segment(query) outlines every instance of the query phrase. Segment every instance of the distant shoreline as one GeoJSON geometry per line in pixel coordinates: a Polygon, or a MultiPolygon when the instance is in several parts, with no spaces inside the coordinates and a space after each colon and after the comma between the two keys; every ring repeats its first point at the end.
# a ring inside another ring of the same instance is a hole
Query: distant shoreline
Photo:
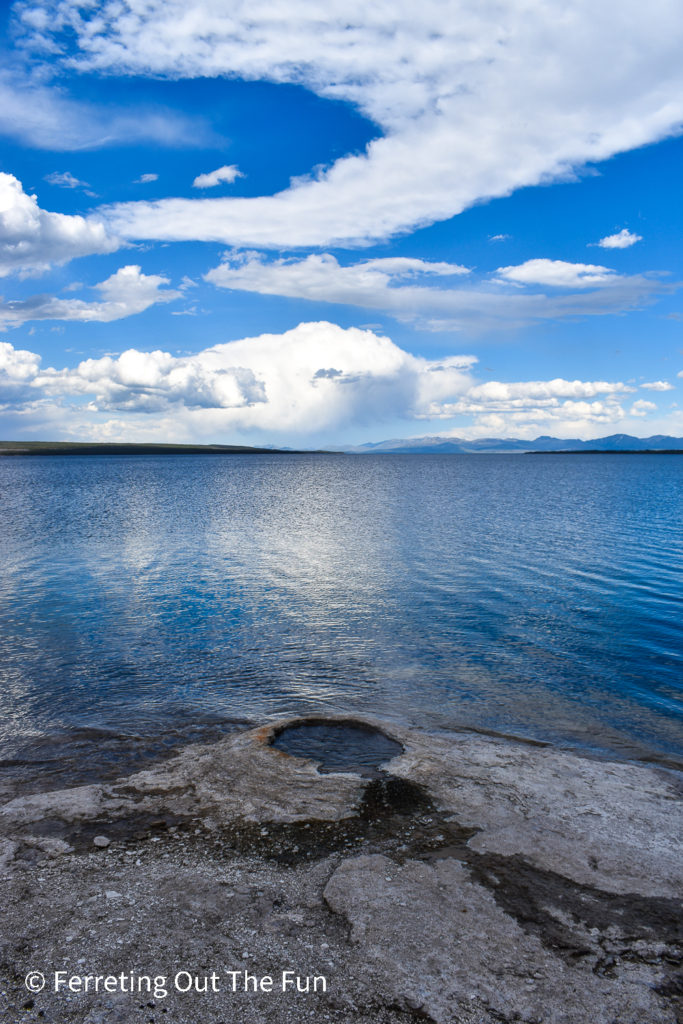
{"type": "Polygon", "coordinates": [[[238,455],[271,454],[283,455],[298,454],[329,454],[321,451],[266,448],[232,445],[155,444],[135,443],[90,443],[68,442],[0,442],[0,456],[34,456],[38,455],[57,456],[102,455],[199,455],[238,455]]]}
{"type": "Polygon", "coordinates": [[[555,455],[683,455],[683,449],[561,449],[548,451],[538,450],[532,450],[522,453],[529,455],[546,455],[550,454],[555,455]]]}
{"type": "Polygon", "coordinates": [[[494,449],[468,452],[391,450],[362,452],[355,450],[344,451],[340,450],[275,448],[232,445],[213,445],[134,443],[32,442],[0,441],[0,457],[39,456],[197,455],[350,455],[493,455],[497,454],[526,455],[683,455],[683,448],[657,449],[534,449],[515,451],[494,449]]]}

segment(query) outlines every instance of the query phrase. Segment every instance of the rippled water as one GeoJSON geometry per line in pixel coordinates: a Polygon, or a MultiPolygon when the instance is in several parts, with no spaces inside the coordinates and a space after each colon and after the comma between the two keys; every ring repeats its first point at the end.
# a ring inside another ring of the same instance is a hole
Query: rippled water
{"type": "Polygon", "coordinates": [[[627,756],[671,759],[681,752],[683,457],[625,455],[267,456],[18,457],[0,460],[2,514],[0,605],[0,751],[6,770],[55,772],[70,758],[89,770],[134,758],[135,749],[161,748],[231,723],[296,712],[365,712],[431,728],[472,726],[627,756]]]}

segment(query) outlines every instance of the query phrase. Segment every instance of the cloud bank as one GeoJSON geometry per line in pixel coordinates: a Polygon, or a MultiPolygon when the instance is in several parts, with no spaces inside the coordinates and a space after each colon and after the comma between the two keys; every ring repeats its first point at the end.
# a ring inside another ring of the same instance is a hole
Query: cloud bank
{"type": "Polygon", "coordinates": [[[274,196],[118,204],[108,212],[113,233],[134,239],[204,240],[259,247],[358,245],[450,217],[476,202],[570,175],[574,169],[679,132],[683,117],[683,23],[672,0],[606,0],[597,11],[591,0],[551,0],[531,6],[523,0],[483,3],[478,0],[397,0],[388,8],[354,0],[329,0],[323,18],[314,0],[289,0],[278,6],[267,0],[239,0],[227,6],[220,0],[147,0],[104,0],[92,17],[92,4],[66,0],[29,0],[16,6],[17,30],[32,53],[62,54],[63,63],[80,70],[175,77],[223,76],[301,84],[322,96],[353,103],[384,132],[361,156],[347,156],[274,196]]]}
{"type": "MultiPolygon", "coordinates": [[[[436,361],[414,356],[372,331],[318,322],[304,323],[282,335],[267,334],[217,345],[189,356],[175,356],[161,350],[146,352],[130,349],[120,355],[84,360],[71,369],[42,368],[39,355],[0,342],[0,412],[5,422],[30,422],[36,431],[42,423],[59,424],[59,436],[87,429],[87,436],[154,437],[172,436],[217,441],[239,435],[270,439],[318,438],[361,426],[368,429],[389,421],[440,422],[466,417],[475,425],[468,433],[539,433],[543,427],[589,434],[598,425],[617,423],[626,415],[621,403],[635,388],[621,382],[554,379],[549,381],[479,382],[474,375],[475,357],[455,354],[436,361]]],[[[637,400],[632,407],[633,415],[646,415],[654,404],[637,400]]]]}
{"type": "Polygon", "coordinates": [[[515,328],[552,319],[613,314],[641,306],[676,286],[645,275],[622,276],[603,266],[536,259],[517,266],[500,267],[493,276],[469,285],[470,270],[460,265],[406,258],[372,259],[342,267],[332,254],[314,254],[307,257],[270,260],[258,252],[227,253],[222,263],[205,274],[205,279],[218,287],[307,300],[342,304],[383,311],[401,320],[435,331],[467,330],[471,333],[515,328]],[[580,292],[548,295],[522,286],[549,286],[559,289],[579,288],[580,292]]]}

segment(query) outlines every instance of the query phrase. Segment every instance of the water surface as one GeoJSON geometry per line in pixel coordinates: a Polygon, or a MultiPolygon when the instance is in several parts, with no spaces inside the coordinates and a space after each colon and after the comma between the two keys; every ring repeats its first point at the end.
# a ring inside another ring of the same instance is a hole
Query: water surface
{"type": "Polygon", "coordinates": [[[13,773],[61,771],[69,757],[90,769],[132,758],[136,749],[172,747],[174,740],[274,714],[365,713],[429,728],[478,727],[617,756],[672,759],[681,753],[683,460],[663,455],[263,456],[154,456],[20,457],[0,459],[0,498],[2,505],[0,608],[0,755],[13,773]]]}

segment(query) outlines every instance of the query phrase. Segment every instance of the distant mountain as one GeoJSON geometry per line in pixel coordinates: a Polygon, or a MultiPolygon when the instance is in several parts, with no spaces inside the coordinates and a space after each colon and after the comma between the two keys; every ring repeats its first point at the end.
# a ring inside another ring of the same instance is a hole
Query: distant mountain
{"type": "Polygon", "coordinates": [[[634,451],[683,449],[683,439],[664,435],[655,435],[644,439],[625,434],[615,434],[586,441],[578,439],[564,439],[548,436],[540,436],[534,440],[487,438],[468,440],[460,438],[439,436],[407,439],[395,439],[365,444],[345,450],[361,454],[368,453],[422,454],[427,453],[539,452],[548,451],[634,451]]]}

